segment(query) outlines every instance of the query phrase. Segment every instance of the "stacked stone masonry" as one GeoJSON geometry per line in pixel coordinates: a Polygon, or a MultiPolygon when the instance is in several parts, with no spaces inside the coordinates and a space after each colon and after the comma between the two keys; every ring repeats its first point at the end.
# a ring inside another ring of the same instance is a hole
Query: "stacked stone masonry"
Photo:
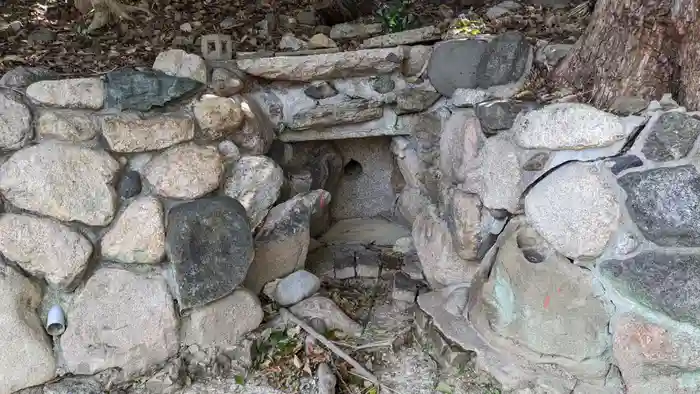
{"type": "Polygon", "coordinates": [[[0,329],[9,334],[0,339],[0,394],[12,393],[71,375],[105,375],[113,385],[165,368],[185,346],[232,348],[264,319],[258,295],[263,291],[304,319],[331,317],[331,327],[356,335],[363,329],[325,298],[316,295],[320,276],[342,279],[392,274],[395,302],[420,307],[417,327],[433,344],[433,357],[453,366],[473,361],[512,393],[699,393],[700,313],[700,174],[697,161],[700,118],[666,98],[635,115],[619,116],[577,103],[536,104],[511,98],[524,86],[534,59],[533,49],[518,32],[426,43],[437,38],[432,30],[372,38],[359,51],[261,57],[212,62],[176,49],[160,54],[152,69],[123,69],[98,77],[61,79],[42,69],[19,68],[0,78],[0,266],[0,329]],[[52,340],[45,331],[47,311],[55,304],[66,310],[66,331],[52,340]],[[350,245],[337,241],[353,231],[368,244],[350,245]],[[419,291],[425,280],[432,291],[419,291]]]}

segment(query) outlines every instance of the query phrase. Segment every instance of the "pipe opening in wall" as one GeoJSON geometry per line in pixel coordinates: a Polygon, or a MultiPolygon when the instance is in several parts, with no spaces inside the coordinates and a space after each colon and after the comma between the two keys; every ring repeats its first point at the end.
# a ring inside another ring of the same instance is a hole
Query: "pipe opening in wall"
{"type": "Polygon", "coordinates": [[[516,242],[524,257],[528,262],[536,264],[544,261],[547,256],[547,251],[542,248],[536,236],[529,231],[531,229],[524,229],[519,231],[517,235],[516,242]]]}
{"type": "Polygon", "coordinates": [[[363,169],[361,164],[357,161],[353,159],[351,159],[344,167],[344,168],[343,172],[345,177],[353,178],[357,178],[358,177],[363,173],[363,169]]]}

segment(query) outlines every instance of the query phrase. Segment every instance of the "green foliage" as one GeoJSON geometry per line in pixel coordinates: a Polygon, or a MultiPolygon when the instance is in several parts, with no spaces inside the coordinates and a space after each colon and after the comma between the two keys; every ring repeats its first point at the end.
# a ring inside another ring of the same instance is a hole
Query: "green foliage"
{"type": "Polygon", "coordinates": [[[391,33],[398,32],[411,28],[415,22],[415,17],[408,11],[409,1],[407,0],[391,0],[393,1],[388,1],[379,8],[376,13],[384,25],[391,33]]]}
{"type": "Polygon", "coordinates": [[[453,29],[464,35],[477,35],[482,33],[486,27],[483,21],[465,18],[460,17],[454,22],[453,29]]]}

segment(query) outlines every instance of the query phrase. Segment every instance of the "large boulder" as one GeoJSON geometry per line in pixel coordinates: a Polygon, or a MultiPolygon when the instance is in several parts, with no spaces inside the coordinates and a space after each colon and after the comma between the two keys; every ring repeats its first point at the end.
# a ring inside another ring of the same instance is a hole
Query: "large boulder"
{"type": "Polygon", "coordinates": [[[249,222],[244,208],[238,201],[225,196],[200,199],[179,205],[171,209],[168,215],[166,237],[166,252],[175,270],[175,277],[178,288],[180,309],[186,309],[203,305],[221,298],[232,292],[244,279],[254,256],[254,247],[249,222]]]}
{"type": "Polygon", "coordinates": [[[26,93],[28,97],[39,104],[64,108],[99,109],[103,107],[105,96],[105,91],[104,82],[99,78],[76,78],[74,79],[52,80],[39,81],[34,83],[27,87],[26,93]]]}
{"type": "Polygon", "coordinates": [[[0,150],[14,150],[22,147],[27,144],[32,137],[32,115],[27,105],[22,102],[20,96],[11,92],[0,92],[0,150]]]}
{"type": "Polygon", "coordinates": [[[200,146],[194,143],[185,143],[170,148],[153,158],[146,166],[143,171],[145,179],[151,184],[159,195],[166,197],[180,199],[193,199],[201,197],[217,189],[223,172],[223,163],[220,155],[216,147],[208,146],[200,146]]]}
{"type": "Polygon", "coordinates": [[[122,371],[118,380],[127,379],[137,376],[162,363],[177,353],[178,345],[177,319],[175,315],[173,300],[169,293],[167,283],[162,277],[141,275],[117,268],[102,268],[93,274],[77,295],[71,307],[67,312],[68,326],[61,338],[61,346],[67,372],[80,375],[90,375],[111,368],[118,368],[122,371]]]}
{"type": "Polygon", "coordinates": [[[113,218],[116,207],[116,194],[112,186],[120,164],[104,151],[91,149],[75,145],[50,141],[46,141],[38,145],[28,147],[12,155],[0,168],[0,193],[13,204],[20,208],[66,221],[79,221],[89,225],[102,226],[109,224],[113,218]]]}
{"type": "Polygon", "coordinates": [[[93,249],[92,244],[81,234],[62,224],[51,219],[26,215],[6,213],[0,216],[0,252],[7,258],[15,262],[24,270],[33,275],[44,279],[51,285],[65,288],[69,288],[84,271],[87,265],[93,249]]]}

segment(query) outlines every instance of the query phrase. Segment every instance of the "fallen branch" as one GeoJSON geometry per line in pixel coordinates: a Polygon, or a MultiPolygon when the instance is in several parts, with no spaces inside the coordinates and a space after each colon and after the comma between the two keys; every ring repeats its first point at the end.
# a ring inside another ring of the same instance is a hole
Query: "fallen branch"
{"type": "Polygon", "coordinates": [[[300,327],[313,337],[319,341],[338,356],[342,358],[358,371],[358,375],[363,378],[378,386],[382,386],[378,379],[370,372],[345,352],[311,327],[285,308],[280,308],[280,314],[284,319],[292,322],[300,327]]]}

